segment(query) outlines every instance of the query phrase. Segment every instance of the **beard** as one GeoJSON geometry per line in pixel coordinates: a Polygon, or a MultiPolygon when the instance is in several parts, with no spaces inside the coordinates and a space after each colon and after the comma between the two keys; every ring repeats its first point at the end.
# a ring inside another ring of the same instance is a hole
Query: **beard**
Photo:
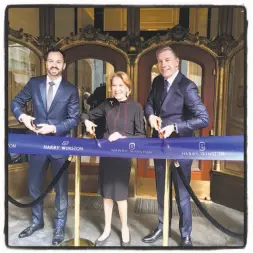
{"type": "Polygon", "coordinates": [[[60,76],[62,74],[62,70],[60,70],[57,68],[52,68],[47,70],[48,74],[50,74],[52,76],[60,76]]]}

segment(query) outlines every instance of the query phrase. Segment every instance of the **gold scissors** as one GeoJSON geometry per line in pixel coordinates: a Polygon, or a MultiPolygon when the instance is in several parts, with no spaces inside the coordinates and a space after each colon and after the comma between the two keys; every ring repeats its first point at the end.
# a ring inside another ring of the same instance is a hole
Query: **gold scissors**
{"type": "Polygon", "coordinates": [[[157,121],[158,126],[158,130],[159,138],[164,138],[164,136],[163,132],[160,132],[162,123],[162,119],[160,117],[157,121]]]}
{"type": "Polygon", "coordinates": [[[101,148],[101,144],[97,138],[96,135],[95,131],[95,127],[93,125],[92,129],[93,131],[92,135],[96,142],[98,147],[101,148]]]}

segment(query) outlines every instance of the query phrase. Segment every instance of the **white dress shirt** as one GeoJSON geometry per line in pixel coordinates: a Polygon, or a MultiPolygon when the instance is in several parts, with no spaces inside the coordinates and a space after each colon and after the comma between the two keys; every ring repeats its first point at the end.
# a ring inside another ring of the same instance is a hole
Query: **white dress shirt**
{"type": "Polygon", "coordinates": [[[170,78],[166,79],[169,83],[169,85],[167,89],[167,94],[169,90],[176,77],[179,72],[180,71],[176,71],[170,78]]]}
{"type": "Polygon", "coordinates": [[[49,82],[53,82],[56,84],[54,85],[53,86],[53,98],[54,98],[57,91],[62,80],[62,76],[61,76],[55,80],[50,80],[50,79],[47,75],[46,82],[46,94],[48,94],[49,86],[50,88],[49,82]]]}
{"type": "MultiPolygon", "coordinates": [[[[170,88],[176,77],[179,72],[180,71],[176,71],[170,78],[166,79],[169,83],[169,85],[167,89],[167,93],[168,93],[170,88]]],[[[178,132],[177,124],[175,123],[173,124],[176,132],[177,134],[178,132]]]]}

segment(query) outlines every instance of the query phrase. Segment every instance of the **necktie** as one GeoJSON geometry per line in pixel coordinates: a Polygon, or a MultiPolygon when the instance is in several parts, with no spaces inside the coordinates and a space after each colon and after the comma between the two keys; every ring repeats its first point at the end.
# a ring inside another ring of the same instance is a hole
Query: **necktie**
{"type": "Polygon", "coordinates": [[[55,84],[55,83],[51,81],[50,83],[49,81],[49,87],[47,95],[47,111],[49,111],[49,109],[53,100],[53,87],[55,84]]]}
{"type": "Polygon", "coordinates": [[[170,83],[166,80],[164,80],[164,87],[162,95],[162,102],[163,102],[168,92],[168,87],[169,89],[170,83]]]}

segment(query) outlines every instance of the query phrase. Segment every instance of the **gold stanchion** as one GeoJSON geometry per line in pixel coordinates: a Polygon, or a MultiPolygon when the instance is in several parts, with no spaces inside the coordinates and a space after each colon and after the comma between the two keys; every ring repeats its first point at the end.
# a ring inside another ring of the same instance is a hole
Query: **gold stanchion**
{"type": "Polygon", "coordinates": [[[169,186],[171,178],[170,177],[170,161],[166,159],[165,163],[165,180],[164,199],[164,205],[163,230],[163,246],[168,246],[169,227],[170,208],[169,197],[171,193],[170,192],[170,188],[169,186]]]}
{"type": "Polygon", "coordinates": [[[80,170],[81,158],[80,156],[76,156],[75,159],[75,221],[74,226],[75,224],[74,233],[74,239],[71,239],[62,243],[61,246],[76,246],[74,247],[83,246],[94,246],[94,244],[90,241],[89,240],[80,238],[80,170]]]}
{"type": "MultiPolygon", "coordinates": [[[[94,246],[94,243],[87,239],[80,238],[80,173],[81,157],[79,156],[75,156],[75,213],[74,232],[74,239],[71,239],[62,243],[60,246],[72,246],[76,247],[81,246],[94,246]]],[[[81,130],[81,124],[79,124],[77,128],[77,135],[79,138],[82,137],[81,130]]]]}
{"type": "Polygon", "coordinates": [[[75,159],[76,159],[75,174],[75,233],[74,238],[62,243],[61,246],[76,246],[74,247],[83,246],[94,246],[94,244],[90,241],[89,240],[80,238],[80,172],[81,158],[80,156],[76,156],[75,159]]]}

